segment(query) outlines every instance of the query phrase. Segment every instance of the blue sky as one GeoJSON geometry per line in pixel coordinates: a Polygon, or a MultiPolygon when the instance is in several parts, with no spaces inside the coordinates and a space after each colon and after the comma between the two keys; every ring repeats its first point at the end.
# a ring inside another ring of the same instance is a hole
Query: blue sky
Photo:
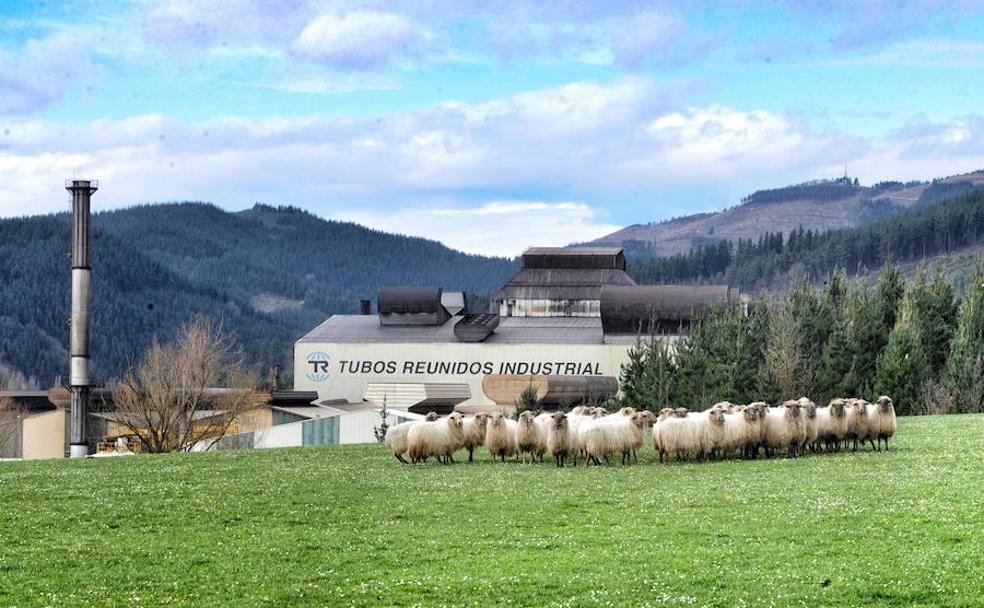
{"type": "Polygon", "coordinates": [[[513,256],[530,244],[552,245],[595,238],[620,226],[726,207],[755,189],[849,173],[867,184],[886,179],[926,179],[984,168],[984,2],[892,2],[664,3],[600,0],[527,2],[302,0],[159,0],[44,2],[9,0],[0,4],[0,179],[0,216],[25,215],[66,208],[60,180],[75,175],[101,179],[97,209],[151,201],[208,200],[231,210],[264,203],[297,205],[325,216],[437,239],[462,250],[513,256]]]}

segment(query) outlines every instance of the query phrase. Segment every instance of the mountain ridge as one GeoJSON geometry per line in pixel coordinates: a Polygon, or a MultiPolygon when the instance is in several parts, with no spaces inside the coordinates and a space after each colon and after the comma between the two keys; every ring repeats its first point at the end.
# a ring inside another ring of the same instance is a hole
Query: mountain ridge
{"type": "Polygon", "coordinates": [[[752,239],[768,232],[787,232],[801,228],[819,231],[857,227],[961,192],[984,186],[984,169],[930,181],[883,182],[864,187],[847,177],[830,180],[816,180],[774,189],[760,190],[744,198],[738,204],[719,210],[672,218],[663,222],[633,224],[590,242],[590,245],[624,246],[628,249],[645,249],[649,255],[666,256],[688,253],[694,247],[712,244],[724,240],[752,239]],[[842,196],[831,195],[839,189],[842,196]]]}

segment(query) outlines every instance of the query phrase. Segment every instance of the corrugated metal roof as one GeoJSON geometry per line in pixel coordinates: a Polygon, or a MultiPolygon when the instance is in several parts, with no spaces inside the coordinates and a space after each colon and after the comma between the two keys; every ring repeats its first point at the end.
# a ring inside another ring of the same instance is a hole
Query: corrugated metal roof
{"type": "Polygon", "coordinates": [[[530,247],[523,253],[534,255],[582,255],[586,256],[615,255],[622,252],[624,248],[618,247],[530,247]]]}
{"type": "Polygon", "coordinates": [[[527,269],[521,270],[492,296],[494,301],[513,299],[587,300],[600,300],[602,287],[606,285],[614,285],[633,286],[637,283],[624,271],[616,269],[527,269]]]}
{"type": "Polygon", "coordinates": [[[331,409],[317,405],[309,405],[307,406],[269,406],[274,410],[289,413],[301,417],[309,419],[314,419],[328,417],[336,415],[331,409]]]}
{"type": "MultiPolygon", "coordinates": [[[[453,332],[454,322],[459,316],[440,326],[419,326],[403,327],[381,326],[374,317],[358,315],[335,315],[300,339],[298,343],[454,343],[458,341],[453,332]]],[[[600,318],[576,317],[503,317],[497,329],[482,344],[525,344],[548,343],[598,344],[614,342],[604,339],[600,318]]]]}

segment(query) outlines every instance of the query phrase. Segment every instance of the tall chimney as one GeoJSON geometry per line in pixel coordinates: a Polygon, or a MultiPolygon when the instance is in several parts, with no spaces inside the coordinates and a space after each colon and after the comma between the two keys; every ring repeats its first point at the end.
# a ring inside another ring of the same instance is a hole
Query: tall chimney
{"type": "Polygon", "coordinates": [[[66,189],[71,193],[73,214],[72,229],[72,293],[70,339],[70,366],[69,385],[71,396],[70,445],[70,458],[87,457],[89,452],[88,439],[86,426],[90,399],[91,381],[89,369],[89,334],[91,275],[90,254],[90,196],[99,188],[96,180],[66,180],[66,189]]]}

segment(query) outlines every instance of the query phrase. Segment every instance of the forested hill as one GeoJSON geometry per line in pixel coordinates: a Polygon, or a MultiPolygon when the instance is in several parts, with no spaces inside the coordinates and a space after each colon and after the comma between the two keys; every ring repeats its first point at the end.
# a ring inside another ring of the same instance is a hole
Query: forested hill
{"type": "MultiPolygon", "coordinates": [[[[436,285],[469,292],[476,306],[515,272],[516,261],[462,254],[433,241],[383,233],[349,223],[326,221],[302,210],[261,205],[234,214],[204,203],[149,205],[96,214],[93,219],[93,363],[95,375],[101,379],[116,375],[129,359],[140,355],[155,336],[166,340],[184,322],[202,314],[219,319],[239,337],[252,363],[261,368],[276,362],[287,363],[293,341],[332,314],[357,311],[359,298],[374,298],[382,285],[436,285]]],[[[69,214],[0,220],[0,382],[14,370],[48,387],[67,368],[67,323],[70,301],[69,214]]]]}
{"type": "Polygon", "coordinates": [[[860,184],[856,178],[821,180],[755,192],[743,198],[738,204],[721,211],[681,217],[658,223],[635,224],[594,241],[593,245],[622,245],[631,254],[634,250],[648,255],[665,256],[688,253],[693,247],[713,245],[722,240],[754,240],[766,232],[786,234],[801,227],[815,232],[858,227],[919,208],[984,186],[984,170],[924,182],[916,181],[904,182],[888,181],[866,186],[860,184]]]}
{"type": "Polygon", "coordinates": [[[818,231],[801,227],[787,233],[769,231],[755,239],[724,240],[717,243],[693,248],[689,253],[655,258],[639,248],[630,253],[630,271],[637,281],[647,283],[726,283],[753,291],[779,283],[787,285],[790,274],[802,274],[819,281],[836,268],[844,269],[850,275],[862,269],[877,269],[887,260],[905,263],[912,263],[967,254],[976,255],[984,245],[984,189],[943,189],[944,198],[925,203],[905,213],[877,221],[858,228],[818,231]]]}

